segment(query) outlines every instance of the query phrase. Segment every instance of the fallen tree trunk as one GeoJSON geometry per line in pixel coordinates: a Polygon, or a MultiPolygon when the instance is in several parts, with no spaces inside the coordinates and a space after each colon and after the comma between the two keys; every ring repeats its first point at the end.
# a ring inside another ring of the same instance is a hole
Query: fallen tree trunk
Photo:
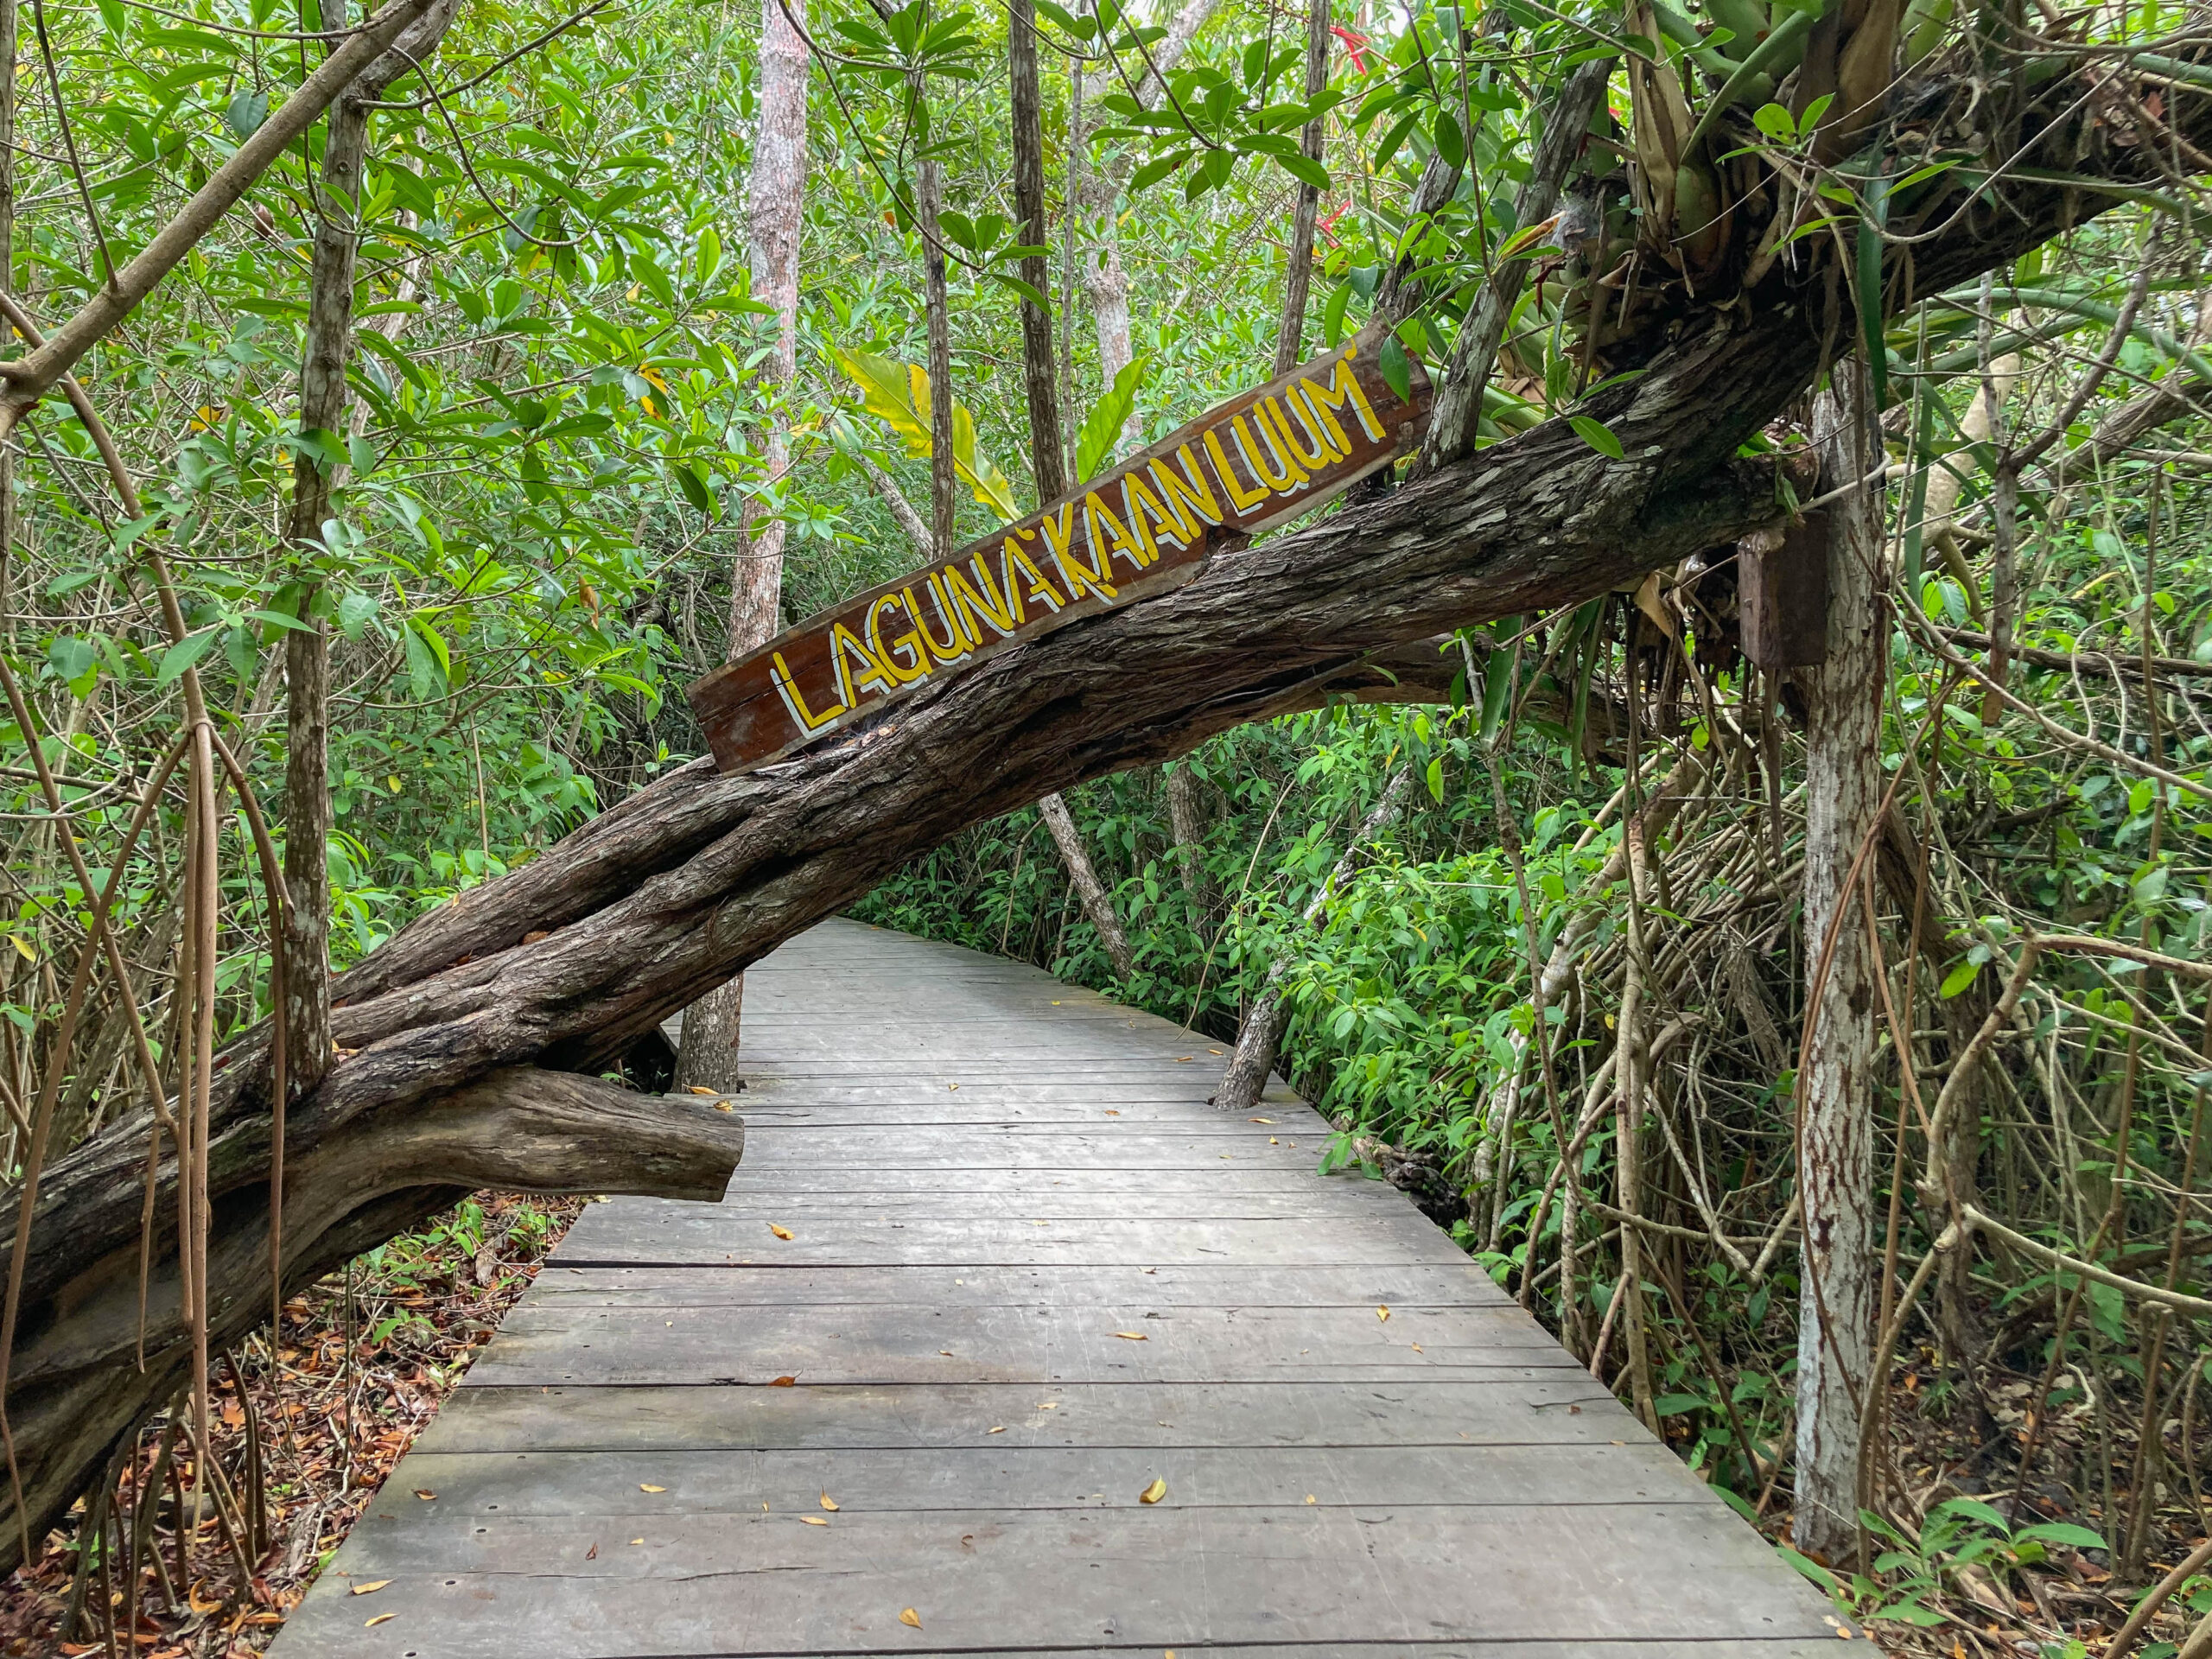
{"type": "MultiPolygon", "coordinates": [[[[536,1163],[525,1135],[416,1165],[395,1123],[434,1142],[443,1117],[481,1123],[479,1087],[508,1090],[515,1113],[540,1090],[584,1089],[604,1129],[643,1110],[663,1141],[705,1135],[727,1156],[728,1124],[686,1100],[649,1103],[578,1079],[485,1084],[506,1067],[594,1073],[679,1008],[959,830],[1102,774],[1173,759],[1226,728],[1351,694],[1393,695],[1390,652],[1484,619],[1543,613],[1779,520],[1783,459],[1738,457],[1738,447],[1802,396],[1832,340],[1853,336],[1823,267],[1809,257],[1717,308],[1694,299],[1650,335],[1640,377],[1610,383],[1586,405],[1621,445],[1614,460],[1554,419],[1375,502],[1217,560],[1186,586],[1073,625],[931,686],[823,749],[737,778],[695,761],[608,811],[531,864],[424,917],[333,986],[333,1037],[349,1054],[289,1114],[286,1277],[304,1277],[410,1224],[465,1183],[667,1190],[665,1171],[628,1179],[639,1136],[605,1132],[536,1163]]],[[[10,1404],[32,1529],[51,1523],[118,1433],[172,1392],[188,1350],[170,1281],[156,1284],[142,1371],[133,1363],[145,1121],[119,1123],[54,1163],[41,1186],[10,1404]]],[[[245,1328],[268,1298],[257,1273],[271,1146],[265,1039],[256,1029],[221,1055],[213,1091],[208,1159],[219,1339],[245,1328]]],[[[1999,210],[1967,215],[1955,182],[1938,181],[1916,212],[1893,210],[1890,230],[1909,240],[1919,291],[1957,283],[2045,240],[2083,209],[2078,186],[2018,182],[1999,210]]],[[[2113,150],[2075,105],[2079,82],[2057,77],[2041,107],[2068,111],[2056,132],[2026,123],[2028,157],[2047,152],[2071,172],[2142,170],[2139,154],[2113,150]]],[[[161,1170],[155,1249],[175,1234],[174,1171],[161,1170]]],[[[2204,99],[2178,92],[2185,137],[2212,126],[2204,99]]],[[[13,1513],[0,1515],[0,1569],[15,1562],[20,1531],[13,1513]]],[[[1974,109],[1963,85],[1954,100],[1963,128],[1974,109]]]]}

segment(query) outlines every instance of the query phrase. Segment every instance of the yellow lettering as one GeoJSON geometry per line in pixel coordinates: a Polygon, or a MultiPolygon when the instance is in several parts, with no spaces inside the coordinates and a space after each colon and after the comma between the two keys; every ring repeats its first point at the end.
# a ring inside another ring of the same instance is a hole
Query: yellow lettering
{"type": "Polygon", "coordinates": [[[1218,525],[1222,520],[1222,512],[1210,486],[1205,482],[1205,468],[1186,443],[1178,448],[1177,456],[1181,467],[1180,475],[1167,467],[1163,460],[1154,459],[1149,465],[1168,510],[1175,514],[1181,534],[1187,540],[1196,540],[1199,522],[1218,525]]]}
{"type": "Polygon", "coordinates": [[[1014,610],[1002,599],[978,555],[970,559],[970,568],[984,592],[980,594],[957,567],[949,567],[944,573],[945,588],[969,639],[981,644],[981,626],[988,626],[1002,638],[1010,635],[1018,624],[1014,610]]]}
{"type": "Polygon", "coordinates": [[[1179,548],[1185,548],[1196,528],[1186,529],[1181,517],[1171,514],[1137,472],[1131,472],[1123,478],[1122,488],[1124,509],[1132,530],[1144,539],[1147,552],[1158,557],[1158,541],[1168,541],[1179,548]]]}
{"type": "MultiPolygon", "coordinates": [[[[1106,561],[1101,557],[1095,567],[1073,556],[1076,534],[1072,521],[1073,504],[1070,502],[1043,516],[1042,526],[1048,550],[1067,589],[1069,604],[1079,600],[1086,589],[1094,589],[1109,602],[1116,597],[1116,590],[1108,578],[1106,561]]],[[[1098,553],[1096,542],[1090,543],[1094,557],[1098,553]]]]}
{"type": "Polygon", "coordinates": [[[1057,613],[1065,602],[1027,551],[1014,537],[1007,537],[1003,542],[1001,578],[1002,586],[1020,616],[1027,617],[1022,608],[1027,598],[1041,599],[1050,612],[1057,613]],[[1020,580],[1015,580],[1018,568],[1020,580]]]}
{"type": "Polygon", "coordinates": [[[772,679],[793,721],[808,733],[818,730],[847,712],[847,706],[842,703],[816,716],[808,708],[780,652],[772,653],[772,679]]]}
{"type": "Polygon", "coordinates": [[[1207,453],[1212,461],[1215,474],[1236,512],[1246,512],[1268,499],[1269,491],[1264,486],[1249,494],[1243,489],[1228,460],[1216,430],[1210,429],[1205,433],[1203,441],[1207,453]]]}
{"type": "Polygon", "coordinates": [[[1301,409],[1294,394],[1288,400],[1291,410],[1300,412],[1300,423],[1313,443],[1311,450],[1299,442],[1299,431],[1293,427],[1281,401],[1272,396],[1263,400],[1262,407],[1262,419],[1271,420],[1275,432],[1281,437],[1291,456],[1310,473],[1318,473],[1340,456],[1325,435],[1319,434],[1301,409]]]}
{"type": "Polygon", "coordinates": [[[928,628],[910,586],[902,589],[908,613],[913,619],[931,658],[938,666],[950,666],[963,659],[969,653],[969,645],[955,617],[945,604],[942,586],[935,572],[931,572],[927,581],[940,618],[946,625],[950,639],[949,643],[940,644],[928,628]]]}
{"type": "Polygon", "coordinates": [[[868,646],[842,620],[831,625],[831,655],[840,693],[848,707],[856,707],[859,701],[855,687],[887,695],[895,691],[900,683],[885,661],[879,659],[868,646]],[[856,680],[851,673],[851,659],[857,658],[862,671],[856,680]]]}
{"type": "Polygon", "coordinates": [[[1116,556],[1127,560],[1141,574],[1151,561],[1151,557],[1095,490],[1087,493],[1084,504],[1085,521],[1091,546],[1096,550],[1103,545],[1105,551],[1101,562],[1102,568],[1110,568],[1110,561],[1116,556]],[[1102,543],[1100,530],[1102,524],[1108,531],[1102,543]]]}
{"type": "Polygon", "coordinates": [[[1337,447],[1348,454],[1351,450],[1341,425],[1333,414],[1351,404],[1369,439],[1380,442],[1385,433],[1352,369],[1351,352],[1338,361],[1327,387],[1318,385],[1312,378],[1301,377],[1298,386],[1316,412],[1328,423],[1337,447]]]}
{"type": "Polygon", "coordinates": [[[1306,472],[1279,446],[1263,411],[1258,414],[1258,437],[1255,440],[1243,414],[1232,418],[1231,431],[1238,449],[1258,480],[1273,493],[1287,494],[1305,486],[1309,480],[1306,472]],[[1280,463],[1280,470],[1271,469],[1268,464],[1270,456],[1280,463]]]}
{"type": "Polygon", "coordinates": [[[931,672],[931,663],[924,649],[921,636],[908,616],[909,630],[893,639],[887,648],[882,639],[880,619],[885,609],[898,610],[899,603],[898,595],[887,594],[879,598],[871,608],[867,626],[868,645],[874,656],[887,667],[901,683],[911,683],[931,672]],[[897,653],[902,651],[908,654],[903,666],[897,653]]]}

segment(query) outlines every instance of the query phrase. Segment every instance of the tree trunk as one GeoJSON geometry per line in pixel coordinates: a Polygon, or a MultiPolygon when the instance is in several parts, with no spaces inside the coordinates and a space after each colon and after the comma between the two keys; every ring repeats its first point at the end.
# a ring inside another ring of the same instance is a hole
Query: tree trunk
{"type": "MultiPolygon", "coordinates": [[[[1384,498],[1213,562],[1185,586],[1127,603],[934,683],[891,722],[761,772],[724,778],[703,760],[672,771],[515,871],[422,917],[334,985],[334,1039],[352,1051],[289,1115],[294,1166],[350,1144],[353,1185],[318,1185],[320,1215],[294,1193],[285,1236],[339,1260],[413,1224],[480,1170],[449,1165],[406,1173],[416,1184],[362,1204],[353,1195],[382,1187],[377,1125],[436,1103],[506,1066],[595,1073],[683,1006],[961,830],[1109,772],[1165,762],[1233,726],[1318,705],[1343,691],[1403,698],[1376,659],[1447,630],[1573,603],[1773,523],[1777,459],[1738,460],[1736,448],[1800,398],[1822,359],[1823,266],[1801,268],[1778,263],[1721,317],[1694,310],[1612,350],[1644,372],[1605,385],[1586,401],[1624,446],[1615,461],[1556,420],[1491,446],[1384,498]]],[[[34,1535],[52,1524],[127,1424],[168,1396],[191,1347],[166,1300],[137,1368],[137,1270],[148,1119],[142,1114],[105,1128],[46,1171],[27,1260],[11,1412],[34,1535]]],[[[226,1273],[217,1338],[248,1325],[262,1306],[270,1125],[266,1027],[234,1040],[214,1068],[208,1138],[213,1255],[247,1263],[243,1280],[226,1273]]],[[[1912,247],[1918,291],[1962,281],[2046,239],[2101,198],[2027,178],[2007,183],[2005,213],[1964,218],[1949,182],[1891,223],[1912,247]]],[[[2104,143],[2082,114],[2047,133],[2076,172],[2139,174],[2146,160],[2104,143]]],[[[156,1262],[173,1275],[176,1170],[156,1170],[156,1262]]],[[[500,1174],[498,1179],[613,1188],[602,1167],[500,1174]]],[[[2212,104],[2177,99],[2190,143],[2212,124],[2212,104]]],[[[19,1518],[0,1507],[0,1570],[14,1565],[19,1518]]],[[[2063,77],[2030,112],[2048,121],[2075,96],[2063,77]]],[[[0,1239],[18,1229],[21,1193],[0,1199],[0,1239]]],[[[67,358],[81,328],[41,361],[67,358]]]]}
{"type": "Polygon", "coordinates": [[[1221,898],[1203,861],[1206,814],[1197,777],[1188,759],[1171,764],[1166,771],[1166,791],[1171,826],[1194,931],[1202,945],[1209,949],[1221,898]]]}
{"type": "MultiPolygon", "coordinates": [[[[1049,232],[1045,195],[1044,152],[1033,0],[1010,0],[1008,28],[1015,206],[1023,243],[1039,251],[1020,261],[1020,277],[1040,296],[1049,292],[1050,275],[1045,250],[1049,232]]],[[[1051,316],[1035,300],[1020,301],[1025,392],[1030,426],[1032,461],[1039,505],[1051,503],[1067,493],[1061,413],[1056,391],[1051,316]]]]}
{"type": "Polygon", "coordinates": [[[1132,949],[1109,894],[1097,875],[1074,821],[1061,795],[1055,791],[1041,798],[1037,805],[1058,849],[1087,918],[1091,923],[1117,978],[1125,982],[1134,976],[1135,967],[1132,949]]]}
{"type": "MultiPolygon", "coordinates": [[[[1086,261],[1084,283],[1093,309],[1103,385],[1109,388],[1134,356],[1127,274],[1122,258],[1118,231],[1118,200],[1127,168],[1087,170],[1078,200],[1084,217],[1096,224],[1096,251],[1086,261]]],[[[1135,99],[1147,111],[1156,107],[1165,92],[1164,75],[1173,72],[1221,0],[1186,0],[1161,39],[1149,48],[1149,66],[1139,81],[1135,99]]],[[[1141,448],[1143,435],[1134,412],[1121,433],[1123,448],[1141,448]]],[[[1077,133],[1073,149],[1088,143],[1088,134],[1077,133]]]]}
{"type": "MultiPolygon", "coordinates": [[[[769,480],[781,481],[789,467],[789,417],[783,400],[796,374],[796,310],[809,153],[807,126],[808,56],[794,23],[805,23],[805,0],[763,0],[759,58],[759,115],[747,194],[749,258],[753,296],[777,308],[776,338],[761,374],[772,402],[762,454],[769,480]]],[[[781,580],[787,524],[780,516],[763,515],[750,499],[741,511],[738,551],[733,572],[728,658],[734,661],[779,632],[781,580]]],[[[684,1014],[676,1073],[677,1085],[734,1091],[742,1088],[739,1052],[743,984],[740,975],[700,998],[684,1014]]]]}
{"type": "MultiPolygon", "coordinates": [[[[302,448],[296,450],[285,543],[303,565],[296,615],[304,626],[284,631],[287,713],[283,928],[288,1092],[295,1097],[313,1090],[332,1060],[327,943],[330,913],[327,847],[333,824],[328,785],[329,655],[327,624],[314,613],[321,584],[315,572],[340,460],[302,448]]],[[[299,429],[340,445],[347,402],[346,374],[353,344],[359,198],[371,103],[436,47],[457,10],[458,0],[440,0],[403,34],[396,49],[379,57],[331,106],[327,120],[310,279],[309,311],[301,365],[299,429]]],[[[343,4],[333,21],[343,26],[343,4]]]]}
{"type": "MultiPolygon", "coordinates": [[[[1303,327],[1310,289],[1314,236],[1319,191],[1312,182],[1300,182],[1297,195],[1286,276],[1285,296],[1274,367],[1275,376],[1286,375],[1302,360],[1303,327]]],[[[1304,96],[1309,106],[1320,97],[1327,85],[1331,0],[1309,0],[1304,96]]],[[[1318,165],[1324,154],[1325,120],[1319,116],[1306,123],[1301,134],[1300,154],[1318,165]]]]}
{"type": "MultiPolygon", "coordinates": [[[[1246,1014],[1222,1083],[1211,1101],[1224,1111],[1249,1110],[1263,1095],[1288,1018],[1281,988],[1287,971],[1287,957],[1278,950],[1270,963],[1263,988],[1246,1014]]],[[[1325,883],[1302,913],[1301,925],[1312,926],[1338,888],[1351,877],[1365,847],[1396,818],[1409,790],[1414,771],[1403,766],[1389,779],[1375,806],[1358,827],[1325,883]]]]}
{"type": "MultiPolygon", "coordinates": [[[[1827,962],[1827,979],[1808,1007],[1806,1061],[1797,1085],[1798,1178],[1802,1219],[1794,1540],[1800,1549],[1835,1563],[1852,1558],[1857,1546],[1861,1414],[1874,1340],[1873,1065],[1878,995],[1861,899],[1872,867],[1853,883],[1850,872],[1872,824],[1878,801],[1880,707],[1888,642],[1878,605],[1884,524],[1875,489],[1845,493],[1827,510],[1829,607],[1825,663],[1796,671],[1808,709],[1803,935],[1810,977],[1827,962]]],[[[1831,391],[1815,402],[1826,489],[1863,477],[1881,455],[1866,369],[1855,357],[1834,366],[1831,391]]]]}

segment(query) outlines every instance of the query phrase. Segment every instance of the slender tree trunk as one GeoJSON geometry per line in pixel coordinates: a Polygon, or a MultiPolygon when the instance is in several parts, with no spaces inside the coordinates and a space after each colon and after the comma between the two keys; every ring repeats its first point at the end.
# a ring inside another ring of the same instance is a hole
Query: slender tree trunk
{"type": "MultiPolygon", "coordinates": [[[[285,528],[286,545],[302,567],[296,615],[304,626],[285,630],[286,725],[283,950],[288,1094],[295,1097],[311,1092],[327,1071],[333,1055],[327,944],[330,910],[327,849],[333,822],[328,786],[329,648],[327,624],[315,613],[322,581],[315,567],[342,461],[302,446],[295,453],[293,492],[285,528]]],[[[309,311],[301,366],[299,428],[334,449],[341,443],[348,399],[346,378],[353,345],[359,199],[371,103],[436,47],[456,10],[458,0],[443,0],[401,35],[400,48],[380,55],[332,105],[327,114],[310,278],[309,311]]],[[[331,20],[342,27],[346,10],[341,3],[331,20]]]]}
{"type": "MultiPolygon", "coordinates": [[[[1288,1018],[1281,988],[1287,972],[1287,959],[1279,950],[1269,968],[1262,992],[1246,1013],[1233,1053],[1212,1103],[1224,1110],[1246,1110],[1257,1103],[1265,1090],[1288,1018]]],[[[1386,783],[1382,793],[1351,838],[1324,887],[1303,912],[1301,924],[1310,927],[1321,915],[1328,901],[1356,870],[1358,855],[1396,818],[1403,805],[1414,776],[1411,766],[1402,766],[1386,783]]]]}
{"type": "Polygon", "coordinates": [[[1037,804],[1064,862],[1087,918],[1090,920],[1117,977],[1125,981],[1134,976],[1135,966],[1131,946],[1108,893],[1097,875],[1064,798],[1057,792],[1043,797],[1037,804]]]}
{"type": "Polygon", "coordinates": [[[1166,771],[1166,789],[1171,824],[1193,928],[1202,944],[1210,948],[1220,896],[1205,868],[1203,855],[1206,815],[1198,779],[1187,758],[1170,765],[1166,771]]]}
{"type": "MultiPolygon", "coordinates": [[[[1302,360],[1303,327],[1310,289],[1314,236],[1319,192],[1311,182],[1300,182],[1297,196],[1287,271],[1284,304],[1274,366],[1275,376],[1286,375],[1302,360]]],[[[1331,11],[1330,0],[1309,0],[1304,93],[1308,105],[1319,99],[1327,85],[1331,11]]],[[[1324,155],[1325,120],[1318,117],[1306,123],[1301,136],[1301,154],[1318,164],[1324,155]]]]}
{"type": "MultiPolygon", "coordinates": [[[[1049,292],[1050,273],[1045,249],[1049,233],[1045,196],[1044,151],[1033,0],[1009,0],[1009,48],[1015,207],[1023,243],[1039,251],[1020,261],[1020,277],[1042,296],[1049,292]]],[[[1061,411],[1055,388],[1052,317],[1039,302],[1026,298],[1020,302],[1025,387],[1030,427],[1032,461],[1039,505],[1052,502],[1066,493],[1061,411]]]]}
{"type": "MultiPolygon", "coordinates": [[[[1093,309],[1103,385],[1109,386],[1134,357],[1128,280],[1121,253],[1116,209],[1126,167],[1087,168],[1079,198],[1084,216],[1096,225],[1096,251],[1086,262],[1084,286],[1093,309]]],[[[1136,99],[1147,111],[1156,107],[1166,92],[1162,77],[1173,72],[1220,0],[1186,0],[1163,37],[1150,48],[1151,66],[1138,83],[1136,99]]],[[[1134,413],[1122,429],[1122,444],[1129,449],[1141,445],[1141,432],[1134,413]]],[[[1077,149],[1088,144],[1088,134],[1078,132],[1075,140],[1077,149]]]]}
{"type": "MultiPolygon", "coordinates": [[[[780,481],[789,466],[789,417],[783,400],[796,374],[796,313],[809,152],[807,130],[808,61],[806,46],[791,22],[805,22],[805,0],[763,0],[759,58],[760,110],[747,191],[749,258],[753,296],[776,307],[777,336],[761,376],[773,400],[762,454],[768,478],[780,481]]],[[[786,522],[748,500],[742,510],[733,575],[728,656],[734,660],[767,641],[778,632],[786,522]]],[[[739,1055],[743,981],[741,974],[693,1003],[684,1014],[676,1077],[678,1087],[732,1091],[742,1087],[739,1055]]]]}
{"type": "MultiPolygon", "coordinates": [[[[1829,610],[1825,663],[1796,671],[1808,709],[1803,931],[1810,976],[1827,960],[1827,980],[1806,1014],[1812,1026],[1798,1086],[1798,1174],[1803,1230],[1797,1389],[1796,1544],[1834,1562],[1847,1560],[1857,1547],[1861,1414],[1874,1336],[1872,1104],[1877,990],[1860,905],[1871,861],[1856,885],[1849,874],[1872,823],[1878,800],[1880,707],[1887,643],[1878,606],[1884,527],[1878,490],[1847,493],[1828,508],[1829,610]]],[[[1864,476],[1881,454],[1866,370],[1856,357],[1837,364],[1815,411],[1827,489],[1864,476]]]]}
{"type": "Polygon", "coordinates": [[[957,545],[956,513],[957,499],[952,438],[954,425],[946,259],[938,217],[942,205],[941,163],[933,156],[925,156],[918,166],[915,195],[918,221],[924,241],[928,370],[931,385],[931,528],[932,557],[948,557],[957,545]]]}

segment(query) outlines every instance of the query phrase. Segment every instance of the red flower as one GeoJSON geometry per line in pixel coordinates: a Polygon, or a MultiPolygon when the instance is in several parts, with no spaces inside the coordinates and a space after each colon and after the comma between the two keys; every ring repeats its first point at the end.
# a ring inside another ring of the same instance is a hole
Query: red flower
{"type": "Polygon", "coordinates": [[[1343,43],[1352,60],[1356,72],[1363,75],[1370,73],[1364,54],[1370,48],[1369,38],[1357,31],[1344,27],[1332,25],[1330,32],[1343,43]]]}
{"type": "Polygon", "coordinates": [[[1317,231],[1326,238],[1332,247],[1339,245],[1339,239],[1333,234],[1332,226],[1348,209],[1350,205],[1348,200],[1318,221],[1316,226],[1317,231]]]}

